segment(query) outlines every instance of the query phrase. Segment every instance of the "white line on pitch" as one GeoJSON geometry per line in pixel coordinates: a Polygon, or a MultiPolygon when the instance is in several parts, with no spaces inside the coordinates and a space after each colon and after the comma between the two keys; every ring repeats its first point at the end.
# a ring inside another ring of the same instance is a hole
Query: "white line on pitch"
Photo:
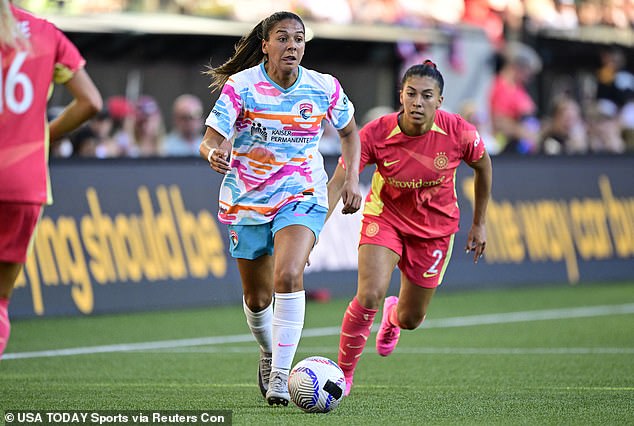
{"type": "MultiPolygon", "coordinates": [[[[575,318],[630,314],[634,314],[634,302],[633,304],[607,305],[532,311],[525,311],[457,317],[440,319],[430,319],[425,321],[424,328],[439,328],[462,327],[482,325],[504,324],[514,322],[521,322],[575,318]]],[[[61,349],[13,353],[4,353],[2,360],[37,358],[134,351],[139,351],[213,345],[231,343],[252,342],[253,338],[249,333],[240,335],[235,335],[147,342],[61,349]]],[[[340,327],[323,327],[323,328],[303,329],[302,337],[310,337],[327,336],[339,334],[340,327]]],[[[373,330],[377,329],[379,325],[374,325],[373,330]]]]}

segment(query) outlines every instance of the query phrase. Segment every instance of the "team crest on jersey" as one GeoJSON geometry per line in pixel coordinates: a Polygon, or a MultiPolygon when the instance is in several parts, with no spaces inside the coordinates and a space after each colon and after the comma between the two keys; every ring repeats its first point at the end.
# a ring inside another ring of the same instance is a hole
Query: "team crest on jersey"
{"type": "Polygon", "coordinates": [[[365,232],[367,237],[373,237],[378,234],[379,230],[379,225],[375,222],[370,222],[367,226],[365,232]]]}
{"type": "Polygon", "coordinates": [[[434,167],[439,170],[443,170],[447,168],[448,166],[449,161],[448,157],[445,152],[438,152],[434,160],[434,167]]]}
{"type": "Polygon", "coordinates": [[[313,111],[313,107],[312,103],[308,102],[304,102],[299,105],[299,113],[301,117],[305,120],[308,120],[312,115],[313,111]]]}
{"type": "Polygon", "coordinates": [[[230,239],[233,246],[234,247],[236,247],[238,244],[238,235],[236,231],[235,230],[231,230],[230,233],[230,239]]]}
{"type": "Polygon", "coordinates": [[[265,141],[267,141],[268,135],[267,128],[261,125],[261,123],[257,122],[253,122],[251,128],[250,132],[251,136],[259,137],[265,141]]]}

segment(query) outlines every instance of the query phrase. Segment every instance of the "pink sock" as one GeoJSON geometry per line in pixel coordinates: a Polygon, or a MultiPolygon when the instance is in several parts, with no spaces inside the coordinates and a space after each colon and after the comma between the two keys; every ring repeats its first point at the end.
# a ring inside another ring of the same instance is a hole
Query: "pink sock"
{"type": "Polygon", "coordinates": [[[8,342],[10,333],[10,324],[8,316],[8,310],[9,298],[0,298],[0,359],[8,342]]]}
{"type": "Polygon", "coordinates": [[[347,378],[351,378],[371,332],[371,327],[377,310],[366,308],[360,305],[355,297],[350,303],[344,315],[340,339],[338,359],[338,363],[347,378]]]}

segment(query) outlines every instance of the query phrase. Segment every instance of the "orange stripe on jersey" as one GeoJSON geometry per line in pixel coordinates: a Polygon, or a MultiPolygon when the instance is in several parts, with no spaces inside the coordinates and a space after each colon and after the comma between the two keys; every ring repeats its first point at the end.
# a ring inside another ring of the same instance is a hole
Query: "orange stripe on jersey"
{"type": "Polygon", "coordinates": [[[272,152],[267,150],[263,148],[257,148],[245,153],[240,153],[235,151],[231,152],[233,157],[245,157],[249,159],[249,165],[258,164],[260,168],[265,168],[269,170],[273,168],[270,166],[264,166],[265,164],[275,166],[282,166],[291,162],[299,163],[303,163],[306,161],[306,157],[296,157],[292,158],[287,162],[281,162],[276,160],[272,152]]]}
{"type": "MultiPolygon", "coordinates": [[[[222,214],[229,215],[236,215],[242,211],[252,211],[256,212],[265,217],[271,216],[279,210],[282,206],[294,201],[303,199],[304,194],[302,193],[283,200],[274,206],[259,206],[231,205],[226,203],[221,200],[218,204],[225,206],[227,210],[222,214]]],[[[314,193],[314,188],[306,189],[306,192],[310,191],[314,193]]]]}
{"type": "Polygon", "coordinates": [[[243,117],[254,120],[259,118],[262,119],[279,121],[280,123],[302,129],[302,130],[315,129],[320,126],[325,114],[317,115],[312,116],[308,121],[298,115],[280,114],[265,112],[246,110],[243,117]]]}

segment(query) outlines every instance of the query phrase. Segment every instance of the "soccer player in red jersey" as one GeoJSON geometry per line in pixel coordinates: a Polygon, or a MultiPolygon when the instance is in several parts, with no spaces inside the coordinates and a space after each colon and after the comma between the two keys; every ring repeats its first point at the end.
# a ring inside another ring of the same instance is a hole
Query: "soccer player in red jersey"
{"type": "MultiPolygon", "coordinates": [[[[392,273],[397,265],[401,271],[401,284],[399,296],[385,298],[381,324],[376,341],[377,352],[383,356],[389,355],[397,344],[401,329],[415,329],[423,322],[428,305],[441,282],[451,255],[455,235],[459,226],[459,212],[455,188],[455,171],[462,160],[475,170],[475,205],[472,225],[465,250],[474,254],[474,264],[483,255],[486,242],[485,215],[491,189],[492,171],[491,160],[475,127],[459,116],[439,109],[443,100],[444,79],[434,63],[428,60],[422,64],[411,66],[404,75],[400,95],[402,111],[386,115],[367,124],[360,132],[362,149],[360,167],[374,163],[376,168],[364,208],[358,258],[358,289],[344,315],[340,339],[338,362],[346,377],[346,396],[352,387],[354,370],[368,339],[374,318],[389,286],[392,273]]],[[[337,204],[345,166],[341,160],[329,184],[330,213],[337,204]]]]}
{"type": "Polygon", "coordinates": [[[85,61],[75,46],[52,24],[16,7],[7,0],[0,0],[0,121],[0,358],[4,352],[10,333],[10,325],[8,315],[8,305],[15,281],[26,260],[28,248],[43,205],[51,202],[47,163],[49,140],[55,141],[93,116],[102,108],[102,97],[84,68],[85,61]],[[47,124],[46,115],[47,103],[52,83],[64,84],[74,99],[56,119],[47,124]]]}

